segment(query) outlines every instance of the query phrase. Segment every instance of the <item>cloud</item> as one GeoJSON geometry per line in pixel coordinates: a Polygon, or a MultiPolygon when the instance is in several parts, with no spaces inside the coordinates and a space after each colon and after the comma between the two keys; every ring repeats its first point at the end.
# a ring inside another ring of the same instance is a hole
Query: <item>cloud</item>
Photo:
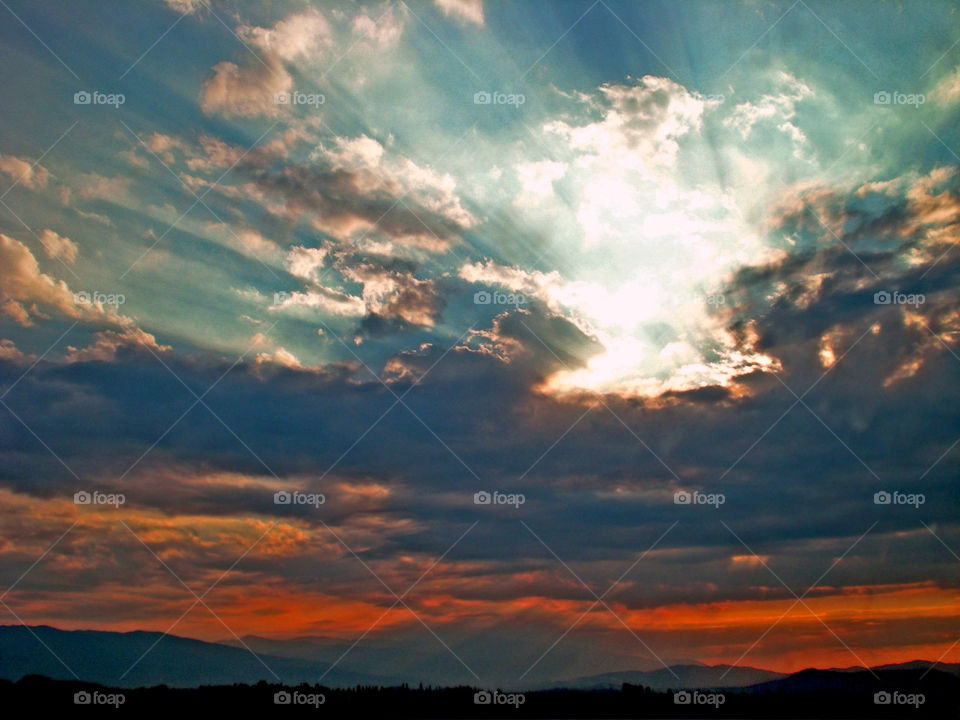
{"type": "Polygon", "coordinates": [[[342,267],[341,271],[347,278],[363,284],[362,296],[368,312],[364,327],[369,331],[376,332],[384,329],[381,321],[405,323],[413,326],[432,327],[437,321],[445,303],[437,292],[434,281],[418,279],[408,273],[387,270],[370,264],[342,267]]]}
{"type": "Polygon", "coordinates": [[[254,59],[245,59],[243,66],[226,60],[212,67],[213,76],[206,79],[201,92],[201,109],[208,114],[218,113],[228,117],[237,116],[277,116],[284,107],[276,102],[276,94],[290,92],[293,88],[293,80],[285,65],[316,60],[333,46],[332,30],[326,18],[315,8],[288,16],[270,27],[242,25],[237,28],[237,35],[258,51],[254,59]]]}
{"type": "Polygon", "coordinates": [[[702,176],[704,153],[711,153],[703,124],[721,101],[689,90],[668,78],[646,76],[625,83],[603,84],[594,92],[564,97],[574,111],[564,119],[543,121],[536,151],[514,161],[516,185],[508,185],[505,198],[535,232],[546,234],[553,249],[567,259],[562,270],[547,271],[485,259],[461,264],[459,276],[473,282],[494,283],[536,299],[594,339],[603,350],[581,367],[563,370],[540,388],[552,392],[596,391],[652,395],[719,384],[728,385],[737,375],[776,369],[776,361],[732,336],[725,326],[720,302],[712,303],[726,275],[747,260],[763,256],[766,242],[746,224],[730,191],[702,176]],[[548,148],[550,159],[543,159],[539,148],[548,148]]]}
{"type": "Polygon", "coordinates": [[[286,258],[286,265],[289,273],[297,277],[305,279],[316,279],[318,270],[322,268],[328,251],[324,248],[309,248],[301,246],[295,246],[290,248],[286,258]]]}
{"type": "Polygon", "coordinates": [[[17,348],[13,341],[6,339],[0,339],[0,361],[17,363],[20,364],[32,361],[35,357],[32,355],[26,355],[17,348]]]}
{"type": "Polygon", "coordinates": [[[960,66],[953,71],[938,82],[931,93],[932,99],[939,104],[943,106],[949,106],[955,104],[960,98],[960,66]]]}
{"type": "Polygon", "coordinates": [[[201,93],[201,109],[208,114],[219,113],[225,116],[277,116],[280,107],[275,100],[276,94],[291,91],[293,80],[278,58],[271,53],[263,53],[263,64],[253,61],[242,67],[227,61],[219,63],[213,67],[213,76],[205,80],[201,93]]]}
{"type": "Polygon", "coordinates": [[[873,365],[860,381],[868,392],[905,387],[913,388],[925,371],[960,340],[960,317],[955,308],[958,297],[950,279],[957,269],[941,265],[950,249],[960,243],[958,181],[954,167],[936,167],[925,174],[910,173],[887,179],[840,186],[809,184],[785,189],[781,199],[772,205],[766,224],[773,235],[787,237],[795,249],[770,262],[739,270],[728,289],[732,304],[739,308],[741,317],[752,316],[760,346],[779,345],[787,363],[798,345],[816,341],[816,355],[823,368],[833,368],[854,341],[867,348],[875,345],[873,365]],[[877,294],[920,299],[912,305],[878,302],[877,294]]]}
{"type": "Polygon", "coordinates": [[[796,116],[796,103],[813,96],[813,91],[804,83],[792,75],[781,71],[776,74],[776,81],[780,88],[780,93],[763,95],[757,102],[746,102],[736,105],[724,124],[740,133],[742,138],[746,139],[758,123],[764,121],[776,121],[781,130],[786,127],[799,130],[787,122],[796,116]]]}
{"type": "Polygon", "coordinates": [[[373,263],[337,264],[337,268],[344,278],[363,287],[359,297],[321,285],[316,281],[314,257],[295,251],[296,255],[291,266],[291,273],[302,270],[303,276],[310,281],[306,291],[285,293],[279,303],[274,304],[269,310],[308,308],[315,308],[326,314],[343,317],[362,317],[361,328],[364,333],[376,335],[397,330],[407,326],[432,328],[439,318],[445,305],[445,300],[437,291],[435,281],[416,278],[408,272],[384,267],[373,263]]]}
{"type": "MultiPolygon", "coordinates": [[[[533,162],[516,165],[516,173],[524,191],[537,198],[552,194],[554,182],[563,178],[569,168],[565,163],[550,161],[533,162]]],[[[518,198],[518,202],[522,202],[524,198],[518,198]]]]}
{"type": "Polygon", "coordinates": [[[310,9],[304,12],[293,14],[278,22],[272,28],[241,26],[236,30],[239,36],[265,53],[273,55],[281,61],[288,63],[317,56],[331,47],[333,41],[331,28],[325,17],[315,9],[310,9]]]}
{"type": "Polygon", "coordinates": [[[482,27],[485,23],[483,4],[482,0],[434,0],[436,6],[442,11],[445,16],[453,18],[462,24],[473,24],[482,27]]]}
{"type": "Polygon", "coordinates": [[[257,258],[268,258],[280,253],[280,246],[274,241],[266,237],[256,230],[248,227],[233,228],[229,223],[209,223],[208,228],[220,236],[225,244],[245,256],[257,258]]]}
{"type": "Polygon", "coordinates": [[[21,325],[28,326],[32,324],[32,317],[43,316],[37,305],[54,308],[68,317],[94,319],[108,317],[101,309],[95,306],[82,306],[77,304],[73,293],[63,281],[59,281],[41,272],[35,258],[27,247],[17,240],[0,233],[0,312],[21,325]]]}
{"type": "Polygon", "coordinates": [[[745,141],[759,124],[771,124],[780,132],[788,136],[794,147],[793,156],[801,160],[805,159],[808,142],[807,136],[793,121],[796,116],[798,104],[814,95],[810,87],[789,73],[779,71],[775,77],[775,83],[778,87],[777,92],[763,95],[758,101],[739,103],[724,121],[724,125],[739,133],[745,141]]]}
{"type": "Polygon", "coordinates": [[[119,331],[105,330],[96,333],[94,342],[84,348],[78,349],[71,346],[67,346],[66,361],[70,363],[85,362],[112,362],[116,360],[118,353],[127,352],[135,352],[142,349],[159,354],[171,352],[171,347],[157,344],[154,336],[137,328],[129,327],[119,331]]]}
{"type": "Polygon", "coordinates": [[[32,190],[37,190],[45,188],[51,176],[49,172],[42,166],[27,159],[8,155],[0,155],[0,172],[8,176],[12,181],[32,190]]]}
{"type": "Polygon", "coordinates": [[[53,259],[58,258],[69,264],[73,264],[76,258],[78,251],[77,245],[67,237],[61,236],[49,229],[42,229],[38,236],[47,257],[53,259]]]}
{"type": "Polygon", "coordinates": [[[765,232],[784,237],[795,244],[799,243],[798,251],[807,251],[812,243],[836,245],[839,237],[856,246],[864,242],[871,251],[881,249],[886,252],[901,247],[913,255],[912,264],[931,259],[942,252],[945,246],[956,242],[960,209],[956,167],[939,165],[923,175],[908,173],[891,179],[839,186],[832,186],[817,181],[800,183],[784,188],[769,206],[764,224],[765,232]]]}
{"type": "Polygon", "coordinates": [[[402,35],[410,11],[404,3],[397,5],[390,6],[385,2],[372,16],[367,10],[361,10],[351,21],[351,29],[356,40],[353,42],[365,44],[368,52],[374,49],[383,50],[395,45],[402,35]]]}
{"type": "Polygon", "coordinates": [[[161,159],[166,165],[172,165],[176,160],[173,150],[183,151],[187,150],[184,142],[178,138],[158,132],[153,132],[148,138],[145,144],[150,151],[161,159]]]}
{"type": "Polygon", "coordinates": [[[422,166],[409,159],[388,154],[380,143],[365,135],[351,140],[339,138],[329,148],[321,146],[312,155],[310,163],[288,163],[279,169],[259,167],[255,161],[241,163],[238,169],[253,179],[257,189],[265,195],[282,203],[282,213],[290,219],[298,219],[307,214],[313,227],[343,242],[375,232],[390,241],[389,251],[397,253],[412,250],[443,253],[466,231],[478,222],[461,204],[453,177],[422,166]]]}
{"type": "Polygon", "coordinates": [[[128,196],[127,193],[133,181],[129,176],[118,175],[111,177],[106,177],[95,172],[79,174],[74,184],[74,190],[82,200],[102,200],[115,203],[128,196]]]}
{"type": "Polygon", "coordinates": [[[545,124],[545,130],[565,137],[573,149],[593,154],[599,162],[620,162],[624,169],[652,171],[673,165],[678,151],[678,140],[685,135],[700,128],[703,115],[712,102],[690,92],[670,79],[648,75],[636,80],[632,85],[604,84],[599,89],[603,105],[601,120],[580,126],[572,125],[565,121],[553,121],[545,124]]]}
{"type": "Polygon", "coordinates": [[[297,357],[282,347],[278,347],[277,349],[271,352],[264,352],[258,353],[255,359],[255,363],[261,365],[273,365],[294,370],[302,370],[307,369],[300,361],[297,357]]]}
{"type": "Polygon", "coordinates": [[[197,11],[206,5],[206,0],[164,0],[167,6],[177,12],[184,14],[189,14],[197,11]]]}
{"type": "MultiPolygon", "coordinates": [[[[486,486],[525,492],[524,521],[590,584],[608,585],[676,520],[680,521],[644,560],[642,572],[659,579],[654,588],[642,575],[624,579],[614,605],[631,627],[659,627],[647,641],[677,654],[702,656],[713,644],[735,660],[767,627],[758,618],[779,616],[794,599],[785,589],[756,600],[756,587],[769,584],[766,568],[744,560],[743,547],[720,524],[695,509],[672,504],[678,486],[726,493],[723,518],[794,589],[818,576],[878,518],[884,521],[832,570],[830,587],[809,595],[812,608],[848,623],[835,629],[846,637],[869,639],[870,606],[909,597],[949,609],[954,590],[915,585],[941,572],[913,516],[879,511],[872,501],[875,480],[802,406],[784,414],[792,398],[773,378],[750,378],[751,395],[681,393],[653,400],[608,396],[595,409],[539,393],[534,389],[562,363],[578,368],[598,347],[572,324],[533,302],[526,311],[498,314],[490,327],[449,352],[441,341],[395,354],[383,365],[384,380],[409,403],[383,415],[394,399],[378,381],[332,366],[305,373],[293,352],[257,343],[256,358],[235,367],[169,354],[163,360],[192,387],[208,387],[224,376],[208,401],[219,417],[281,478],[276,480],[207,412],[190,413],[143,461],[125,486],[130,524],[186,577],[239,555],[276,520],[279,533],[247,556],[238,590],[276,609],[278,593],[313,598],[311,579],[321,572],[329,603],[370,603],[352,639],[383,612],[382,591],[353,564],[340,562],[342,550],[314,514],[275,506],[272,493],[288,487],[327,494],[322,519],[392,586],[406,587],[475,520],[482,520],[421,589],[415,609],[465,636],[516,637],[533,654],[527,665],[590,605],[564,578],[551,555],[509,515],[473,505],[472,494],[486,486]],[[522,619],[519,626],[492,622],[503,615],[522,619]],[[736,471],[717,481],[739,456],[736,471]],[[352,453],[346,451],[377,420],[352,453]]],[[[939,421],[943,387],[957,380],[957,362],[944,351],[932,356],[912,376],[882,387],[910,333],[927,331],[897,323],[898,309],[881,309],[883,330],[849,347],[876,319],[877,305],[848,301],[850,315],[828,310],[843,297],[828,282],[808,305],[751,310],[766,350],[785,359],[780,378],[799,393],[822,375],[820,323],[827,317],[834,368],[804,400],[882,478],[928,493],[925,523],[950,523],[949,481],[959,462],[950,456],[918,485],[914,480],[955,441],[955,428],[939,421]]],[[[113,354],[109,376],[89,362],[43,362],[17,386],[15,410],[79,474],[109,486],[182,415],[188,393],[160,392],[174,382],[164,367],[121,351],[113,354]]],[[[29,540],[42,553],[44,536],[57,536],[75,519],[50,498],[74,492],[75,481],[18,429],[14,419],[0,414],[3,433],[17,449],[17,463],[3,447],[5,508],[33,508],[44,523],[63,522],[29,540]],[[32,479],[41,470],[49,478],[42,499],[32,479]]],[[[76,565],[39,569],[30,591],[43,599],[60,597],[64,576],[110,603],[110,578],[126,555],[122,543],[87,544],[84,532],[66,554],[76,565]]],[[[611,653],[614,620],[588,615],[584,641],[611,653]]],[[[473,267],[477,280],[534,283],[503,265],[473,267]]],[[[311,631],[313,616],[289,607],[282,625],[292,635],[311,631]]],[[[819,246],[820,269],[831,277],[856,265],[833,267],[843,257],[819,246]]],[[[131,623],[167,614],[132,598],[131,623]]],[[[796,649],[795,634],[822,625],[795,623],[773,643],[796,649]]],[[[21,537],[12,512],[1,514],[5,536],[21,537]]],[[[803,272],[785,265],[779,280],[800,282],[803,272]]],[[[234,607],[237,628],[262,627],[234,607]]],[[[948,609],[926,623],[949,622],[948,609]]],[[[571,666],[565,659],[544,676],[571,666]]],[[[122,343],[107,335],[106,349],[122,343]]]]}
{"type": "Polygon", "coordinates": [[[366,313],[366,305],[363,299],[340,291],[321,286],[315,286],[302,292],[296,291],[287,293],[280,302],[272,306],[267,310],[278,310],[282,309],[295,310],[299,308],[315,308],[328,315],[344,317],[360,317],[366,313]]]}
{"type": "Polygon", "coordinates": [[[539,271],[526,271],[521,268],[502,265],[492,260],[486,260],[485,262],[465,263],[458,271],[458,276],[470,283],[488,286],[500,286],[514,293],[519,293],[530,298],[537,298],[554,312],[560,312],[564,299],[564,290],[570,286],[556,270],[546,273],[539,271]]]}
{"type": "Polygon", "coordinates": [[[354,173],[375,173],[385,179],[385,187],[401,196],[400,202],[407,196],[428,210],[465,229],[473,227],[477,220],[462,205],[456,193],[456,181],[450,174],[437,172],[431,168],[420,165],[408,158],[389,153],[380,142],[367,136],[363,135],[352,139],[337,137],[332,147],[318,150],[313,157],[325,159],[335,171],[344,170],[354,173]]]}
{"type": "Polygon", "coordinates": [[[120,313],[117,306],[106,304],[100,299],[100,295],[108,296],[117,293],[100,290],[92,292],[86,290],[72,291],[65,282],[41,272],[35,257],[22,242],[0,233],[0,315],[4,315],[23,327],[31,327],[36,319],[51,319],[48,314],[51,310],[65,317],[95,325],[116,327],[123,332],[138,332],[133,319],[120,313]]]}

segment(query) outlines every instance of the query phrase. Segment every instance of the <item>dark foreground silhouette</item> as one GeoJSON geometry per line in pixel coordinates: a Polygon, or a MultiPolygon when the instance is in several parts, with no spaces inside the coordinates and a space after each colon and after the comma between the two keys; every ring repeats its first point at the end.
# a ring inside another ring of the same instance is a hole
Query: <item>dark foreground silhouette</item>
{"type": "Polygon", "coordinates": [[[111,689],[101,685],[28,676],[16,682],[0,681],[0,705],[7,717],[26,717],[41,711],[66,711],[72,715],[110,717],[185,713],[250,714],[269,713],[269,717],[302,716],[327,717],[428,718],[956,718],[960,694],[960,678],[937,670],[907,670],[867,672],[809,670],[775,681],[740,689],[662,692],[625,683],[620,690],[550,690],[518,694],[464,687],[445,688],[411,687],[361,687],[342,689],[305,685],[290,687],[263,682],[253,685],[213,686],[190,689],[165,687],[111,689]]]}

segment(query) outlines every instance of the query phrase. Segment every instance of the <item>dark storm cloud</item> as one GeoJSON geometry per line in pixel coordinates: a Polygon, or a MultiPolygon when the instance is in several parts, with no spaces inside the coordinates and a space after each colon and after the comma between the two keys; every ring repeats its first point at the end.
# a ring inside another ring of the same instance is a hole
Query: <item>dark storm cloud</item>
{"type": "MultiPolygon", "coordinates": [[[[625,586],[622,600],[641,605],[668,600],[746,597],[764,570],[730,575],[730,556],[748,553],[718,521],[723,520],[757,552],[779,558],[777,569],[791,586],[810,582],[874,520],[881,520],[879,534],[920,529],[919,519],[951,525],[957,498],[948,481],[959,465],[949,454],[921,481],[923,473],[956,438],[958,423],[937,389],[960,380],[960,360],[929,348],[897,308],[852,303],[836,352],[852,351],[828,371],[820,362],[819,304],[837,301],[828,294],[804,309],[792,305],[752,319],[768,350],[783,360],[783,381],[799,395],[825,375],[799,405],[776,422],[796,398],[770,376],[750,380],[745,398],[697,391],[651,402],[611,396],[572,402],[541,395],[531,388],[563,363],[574,367],[596,347],[570,324],[536,309],[500,316],[491,331],[443,357],[438,346],[400,354],[386,365],[390,389],[346,365],[317,372],[235,366],[204,399],[217,417],[199,404],[173,425],[196,400],[158,360],[143,350],[118,353],[114,362],[40,363],[12,391],[5,401],[90,486],[122,489],[132,507],[155,507],[168,514],[277,517],[272,473],[293,486],[328,494],[323,521],[337,524],[374,513],[392,522],[413,521],[400,532],[387,527],[368,557],[385,561],[399,552],[433,552],[475,519],[483,520],[460,558],[490,564],[505,575],[535,568],[552,574],[558,570],[552,557],[518,521],[525,520],[561,556],[601,583],[609,562],[627,562],[676,521],[680,523],[664,545],[678,554],[651,558],[649,570],[661,580],[657,593],[625,586]],[[926,503],[920,510],[874,506],[873,493],[885,489],[925,493],[926,503]],[[378,482],[391,492],[373,505],[356,505],[337,484],[378,482]],[[672,495],[681,488],[726,494],[722,508],[676,506],[672,495]],[[527,502],[519,508],[474,506],[474,491],[524,492],[527,502]],[[913,376],[883,387],[905,355],[921,349],[928,354],[913,376]],[[208,475],[229,472],[259,478],[263,486],[210,482],[208,475]],[[117,479],[160,438],[124,481],[117,479]],[[777,333],[791,322],[806,332],[777,333]],[[505,345],[506,360],[490,347],[505,345]]],[[[4,482],[16,491],[48,496],[72,494],[78,481],[8,412],[2,416],[4,482]]],[[[199,396],[230,367],[167,356],[164,360],[199,396]]],[[[937,560],[884,564],[884,581],[916,582],[931,576],[937,560]]],[[[877,581],[873,539],[863,545],[873,550],[835,572],[846,582],[877,581]]],[[[884,552],[904,558],[929,545],[921,539],[885,546],[884,552]]],[[[5,386],[23,372],[22,364],[3,364],[5,386]]],[[[316,521],[306,509],[294,508],[286,517],[310,524],[316,521]]]]}

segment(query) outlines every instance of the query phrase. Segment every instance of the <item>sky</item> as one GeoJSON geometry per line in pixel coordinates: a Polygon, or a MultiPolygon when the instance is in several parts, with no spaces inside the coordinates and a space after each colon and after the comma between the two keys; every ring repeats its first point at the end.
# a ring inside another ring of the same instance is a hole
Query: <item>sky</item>
{"type": "Polygon", "coordinates": [[[348,649],[341,667],[382,672],[363,647],[403,647],[442,662],[451,679],[552,679],[693,661],[793,670],[923,660],[960,662],[960,530],[958,519],[960,332],[960,8],[949,2],[480,2],[141,1],[121,3],[0,2],[0,405],[0,623],[124,631],[153,630],[213,641],[318,639],[348,649]]]}

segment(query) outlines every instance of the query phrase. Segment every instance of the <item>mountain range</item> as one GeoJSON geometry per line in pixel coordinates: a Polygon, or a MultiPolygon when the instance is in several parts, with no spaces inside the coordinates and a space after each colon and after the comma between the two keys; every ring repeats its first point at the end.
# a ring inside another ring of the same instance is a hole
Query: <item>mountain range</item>
{"type": "MultiPolygon", "coordinates": [[[[285,684],[320,683],[329,687],[349,687],[359,685],[395,686],[403,683],[444,685],[444,670],[457,662],[450,655],[420,656],[412,654],[403,662],[399,648],[369,647],[353,659],[361,659],[366,667],[387,668],[386,672],[370,673],[341,662],[329,669],[345,648],[317,638],[282,641],[246,637],[237,646],[207,642],[155,632],[134,631],[124,633],[86,630],[66,631],[47,626],[10,626],[0,626],[0,680],[17,681],[28,675],[39,675],[58,680],[79,680],[116,687],[145,687],[160,685],[185,688],[212,685],[253,684],[261,680],[285,684]]],[[[861,667],[810,669],[788,675],[758,668],[686,663],[665,668],[613,672],[525,684],[524,690],[572,689],[579,690],[616,690],[626,684],[659,690],[739,688],[754,691],[800,691],[811,686],[848,688],[855,678],[869,684],[872,674],[861,667]]],[[[871,668],[876,672],[904,672],[930,669],[932,662],[917,661],[871,668]]],[[[936,664],[939,672],[960,678],[960,664],[936,664]]],[[[466,683],[479,686],[490,682],[466,683]]]]}

